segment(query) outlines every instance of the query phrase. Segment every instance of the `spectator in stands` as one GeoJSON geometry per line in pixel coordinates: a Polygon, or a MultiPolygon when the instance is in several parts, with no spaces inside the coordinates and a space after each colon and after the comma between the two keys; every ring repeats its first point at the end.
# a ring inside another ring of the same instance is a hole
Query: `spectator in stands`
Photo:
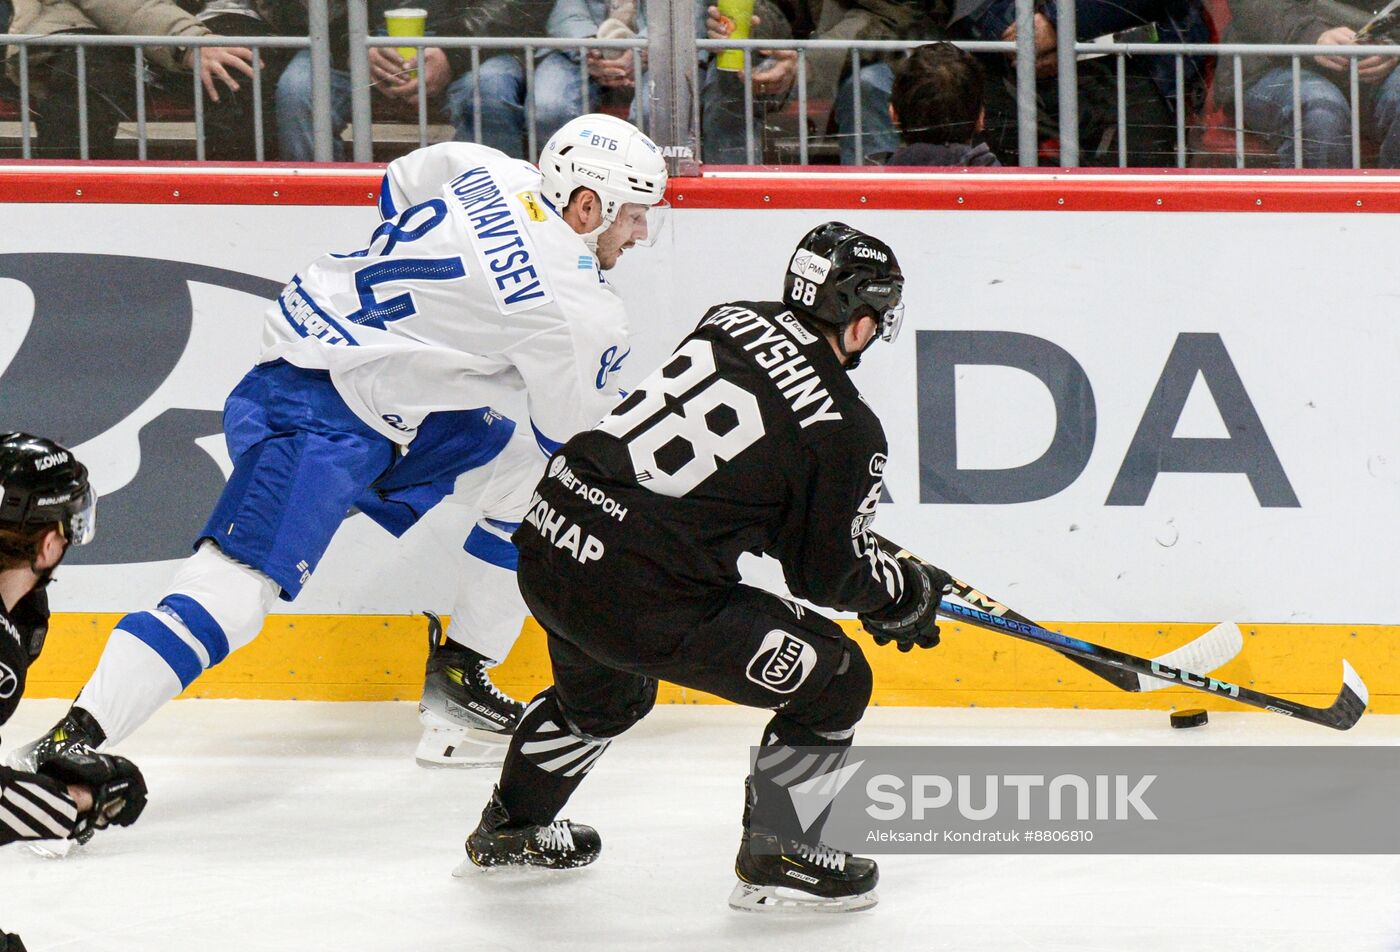
{"type": "MultiPolygon", "coordinates": [[[[521,51],[481,50],[479,71],[472,73],[470,49],[426,47],[422,57],[425,89],[431,101],[445,94],[445,108],[459,140],[475,140],[474,87],[480,81],[482,142],[515,157],[524,157],[525,111],[524,99],[525,71],[521,51]]],[[[428,11],[425,31],[428,35],[484,37],[542,37],[551,0],[414,0],[414,4],[428,11]]],[[[309,162],[315,157],[312,130],[312,80],[309,51],[300,51],[283,73],[277,87],[277,121],[283,159],[309,162]]],[[[368,52],[371,77],[378,93],[416,119],[419,89],[415,62],[406,62],[393,47],[373,47],[368,52]]],[[[348,67],[348,37],[343,0],[332,2],[332,126],[337,160],[348,156],[341,136],[350,123],[351,91],[348,67]]],[[[371,32],[384,35],[383,10],[403,5],[392,0],[369,0],[371,32]]]]}
{"type": "MultiPolygon", "coordinates": [[[[859,40],[936,39],[943,35],[936,25],[947,18],[939,0],[755,0],[754,38],[859,40]]],[[[850,75],[851,56],[848,50],[812,50],[805,56],[808,102],[831,102],[843,165],[864,164],[866,154],[892,151],[900,144],[888,115],[891,73],[874,53],[861,56],[871,67],[863,67],[859,82],[863,155],[858,155],[855,137],[855,84],[850,75]]],[[[702,91],[702,138],[705,161],[731,164],[746,162],[742,75],[720,71],[711,62],[702,91]]],[[[761,160],[763,121],[767,108],[790,101],[797,78],[797,53],[790,50],[764,50],[755,59],[752,79],[755,96],[755,137],[761,160]]],[[[711,39],[725,39],[731,31],[715,7],[708,7],[704,34],[711,39]]]]}
{"type": "MultiPolygon", "coordinates": [[[[1223,39],[1230,43],[1348,45],[1356,42],[1356,31],[1370,19],[1371,0],[1324,2],[1317,0],[1231,0],[1232,19],[1223,39]]],[[[1320,56],[1303,61],[1300,84],[1304,167],[1315,168],[1351,167],[1350,57],[1320,56]]],[[[1244,92],[1245,127],[1276,140],[1280,167],[1295,167],[1293,78],[1290,57],[1241,57],[1244,92]]],[[[1379,142],[1378,165],[1388,168],[1400,167],[1400,77],[1394,57],[1368,56],[1357,59],[1362,129],[1379,142]]],[[[1215,82],[1217,102],[1232,109],[1234,96],[1233,57],[1222,58],[1215,82]]]]}
{"type": "Polygon", "coordinates": [[[985,113],[983,103],[984,71],[977,58],[950,43],[940,42],[919,47],[894,70],[890,107],[891,116],[904,143],[885,163],[892,166],[996,166],[1001,164],[985,142],[975,142],[984,127],[985,113]]]}
{"type": "MultiPolygon", "coordinates": [[[[16,0],[11,32],[18,34],[125,34],[188,37],[208,36],[216,32],[170,0],[16,0]]],[[[254,153],[249,80],[253,73],[251,49],[205,47],[201,57],[201,81],[206,94],[207,157],[213,159],[251,159],[254,153]]],[[[75,47],[30,47],[31,88],[35,96],[36,157],[71,158],[80,156],[80,118],[75,47]]],[[[136,119],[134,53],[125,47],[88,47],[85,53],[88,153],[94,159],[114,158],[118,123],[136,119]]],[[[145,48],[146,60],[161,71],[189,74],[195,60],[193,49],[166,46],[145,48]]],[[[18,47],[11,46],[8,55],[8,74],[18,82],[18,47]]]]}
{"type": "MultiPolygon", "coordinates": [[[[1204,100],[1204,60],[1196,57],[1185,58],[1185,102],[1177,102],[1174,57],[1145,55],[1126,59],[1127,164],[1131,166],[1175,166],[1178,110],[1190,117],[1204,100]]],[[[1125,41],[1208,42],[1210,34],[1200,0],[1075,0],[1077,39],[1082,43],[1110,35],[1125,41]]],[[[1094,166],[1119,165],[1119,144],[1117,140],[1117,83],[1115,58],[1102,56],[1078,59],[1080,164],[1094,166]]],[[[981,57],[987,72],[987,135],[993,149],[1005,162],[1017,162],[1018,136],[1014,57],[992,54],[981,57]]],[[[1039,5],[1033,21],[1041,141],[1058,138],[1057,21],[1056,4],[1039,5]]],[[[958,38],[1013,41],[1015,37],[1015,0],[961,0],[950,30],[958,38]]]]}
{"type": "MultiPolygon", "coordinates": [[[[583,113],[597,111],[606,104],[629,105],[629,120],[640,127],[645,121],[632,107],[637,77],[636,64],[643,57],[635,50],[588,50],[586,56],[589,79],[586,102],[579,67],[579,50],[548,52],[536,62],[534,96],[538,141],[542,143],[568,120],[583,113]]],[[[643,0],[557,0],[549,16],[547,27],[549,36],[559,38],[627,39],[647,35],[643,0]]]]}

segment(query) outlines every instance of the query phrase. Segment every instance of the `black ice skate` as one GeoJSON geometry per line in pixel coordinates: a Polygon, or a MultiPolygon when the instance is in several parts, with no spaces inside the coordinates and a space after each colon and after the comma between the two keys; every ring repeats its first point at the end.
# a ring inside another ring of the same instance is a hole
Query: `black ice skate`
{"type": "Polygon", "coordinates": [[[45,762],[57,756],[72,751],[93,752],[106,741],[106,734],[90,713],[75,705],[54,728],[36,740],[13,751],[6,762],[9,767],[33,773],[45,762]]]}
{"type": "MultiPolygon", "coordinates": [[[[18,770],[33,773],[46,761],[69,752],[93,752],[106,741],[105,732],[89,712],[75,705],[54,728],[36,740],[14,750],[6,760],[6,765],[18,770]]],[[[92,838],[95,828],[90,825],[73,840],[40,840],[24,844],[34,853],[49,858],[60,858],[66,856],[76,844],[85,844],[92,838]]]]}
{"type": "MultiPolygon", "coordinates": [[[[559,819],[547,825],[513,825],[499,795],[499,788],[494,788],[490,802],[484,810],[479,824],[466,841],[467,860],[478,869],[505,866],[527,866],[559,869],[581,867],[591,864],[601,852],[601,839],[594,828],[559,819]]],[[[453,875],[462,875],[469,869],[464,862],[453,875]]]]}
{"type": "Polygon", "coordinates": [[[444,639],[442,623],[436,614],[424,612],[428,620],[429,652],[424,686],[419,709],[424,732],[415,756],[421,766],[477,766],[498,765],[503,761],[510,737],[523,714],[524,705],[500,691],[491,681],[488,671],[493,662],[479,653],[444,639]]]}
{"type": "Polygon", "coordinates": [[[746,782],[746,799],[743,820],[744,829],[735,867],[739,881],[729,897],[730,908],[754,912],[788,911],[851,912],[872,907],[879,901],[874,891],[878,879],[878,866],[874,860],[849,854],[821,844],[814,846],[781,838],[774,834],[750,829],[750,816],[753,796],[751,783],[746,782]]]}

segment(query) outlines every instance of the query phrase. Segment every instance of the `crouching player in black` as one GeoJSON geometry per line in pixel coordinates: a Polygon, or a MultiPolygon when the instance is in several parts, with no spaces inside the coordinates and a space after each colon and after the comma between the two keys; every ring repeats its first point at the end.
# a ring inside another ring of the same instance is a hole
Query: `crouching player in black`
{"type": "MultiPolygon", "coordinates": [[[[23,694],[28,668],[40,656],[49,624],[47,586],[69,546],[86,544],[94,534],[95,499],[84,467],[69,451],[51,441],[21,433],[0,434],[0,725],[13,714],[23,694]]],[[[123,758],[76,749],[46,762],[37,774],[0,766],[0,845],[21,840],[88,839],[97,828],[133,823],[145,805],[146,788],[138,768],[123,758]]],[[[19,938],[0,933],[0,952],[23,952],[19,938]]]]}
{"type": "MultiPolygon", "coordinates": [[[[555,684],[531,701],[511,743],[498,786],[467,844],[468,859],[478,865],[582,866],[593,861],[602,847],[596,830],[555,817],[611,741],[652,709],[659,678],[775,712],[760,741],[765,746],[848,746],[871,695],[871,672],[860,648],[833,621],[740,582],[735,562],[744,551],[777,557],[794,595],[835,609],[855,611],[879,643],[931,647],[938,642],[935,609],[950,580],[942,572],[884,554],[869,530],[881,492],[887,444],[880,424],[847,376],[874,339],[894,340],[902,317],[903,275],[887,244],[835,221],[810,231],[790,258],[782,302],[740,302],[712,308],[667,361],[594,430],[575,436],[553,457],[515,540],[520,550],[519,580],[527,605],[547,632],[555,684]]],[[[873,906],[877,864],[816,843],[801,844],[749,825],[756,785],[749,784],[732,907],[759,910],[791,905],[843,910],[873,906]]]]}

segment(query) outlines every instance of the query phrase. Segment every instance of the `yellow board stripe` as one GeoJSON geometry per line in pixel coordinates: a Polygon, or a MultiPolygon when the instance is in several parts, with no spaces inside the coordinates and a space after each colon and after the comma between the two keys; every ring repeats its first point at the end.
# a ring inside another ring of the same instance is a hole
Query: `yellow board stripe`
{"type": "MultiPolygon", "coordinates": [[[[273,615],[259,638],[196,681],[183,697],[336,700],[414,700],[420,695],[426,649],[426,626],[420,615],[273,615]]],[[[841,623],[863,644],[875,674],[875,705],[1166,709],[1193,705],[1214,710],[1244,710],[1239,705],[1179,687],[1142,695],[1122,692],[1043,648],[989,632],[945,622],[941,647],[903,654],[891,647],[875,648],[854,621],[841,623]]],[[[1341,658],[1350,660],[1369,686],[1372,712],[1400,713],[1400,626],[1241,625],[1246,644],[1239,658],[1215,673],[1224,679],[1312,704],[1329,704],[1341,683],[1341,658]]],[[[72,698],[92,671],[118,614],[55,614],[43,656],[30,673],[26,696],[72,698]]],[[[1052,628],[1149,658],[1164,653],[1207,631],[1205,624],[1072,623],[1052,628]]],[[[530,620],[510,658],[492,674],[500,687],[518,697],[530,697],[551,682],[543,632],[530,620]]],[[[662,703],[714,703],[716,699],[701,692],[663,683],[660,694],[662,703]]]]}

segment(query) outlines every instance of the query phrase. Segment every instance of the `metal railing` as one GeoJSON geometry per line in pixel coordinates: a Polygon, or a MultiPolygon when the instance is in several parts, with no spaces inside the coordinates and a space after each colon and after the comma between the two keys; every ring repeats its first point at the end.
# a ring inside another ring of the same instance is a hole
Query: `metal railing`
{"type": "MultiPolygon", "coordinates": [[[[698,54],[737,48],[742,54],[743,155],[750,165],[764,160],[758,104],[768,101],[796,116],[796,161],[807,165],[815,155],[806,117],[812,106],[807,73],[813,54],[847,53],[850,100],[850,128],[838,131],[853,138],[855,156],[864,156],[867,125],[860,85],[863,67],[922,45],[924,40],[857,41],[752,39],[743,41],[695,39],[693,21],[682,0],[643,0],[650,23],[663,27],[649,38],[607,40],[530,37],[492,38],[433,36],[418,38],[377,36],[370,33],[366,0],[348,0],[351,155],[356,162],[373,159],[373,114],[369,54],[373,48],[400,47],[470,51],[472,136],[481,141],[484,110],[480,68],[485,54],[520,50],[524,73],[525,150],[534,159],[540,146],[535,100],[537,56],[554,51],[578,51],[579,111],[587,111],[593,102],[586,50],[631,50],[637,53],[630,107],[672,158],[700,154],[703,67],[698,54]],[[789,50],[796,53],[795,86],[777,101],[757,95],[752,80],[756,50],[789,50]],[[639,60],[651,57],[645,71],[639,60]]],[[[1233,64],[1234,165],[1244,167],[1248,158],[1243,63],[1253,57],[1281,58],[1291,65],[1294,167],[1304,166],[1303,70],[1309,58],[1322,55],[1348,59],[1351,167],[1360,168],[1363,156],[1362,88],[1357,63],[1366,56],[1400,56],[1400,46],[1273,45],[1073,42],[1074,12],[1071,0],[1059,0],[1058,129],[1060,164],[1071,167],[1080,164],[1078,67],[1085,56],[1113,57],[1116,86],[1116,137],[1118,165],[1128,166],[1134,125],[1126,96],[1129,59],[1137,57],[1173,57],[1175,85],[1175,166],[1186,168],[1192,158],[1187,60],[1213,56],[1233,64]]],[[[267,156],[262,69],[265,49],[310,50],[312,147],[316,161],[332,161],[336,152],[331,93],[331,47],[327,0],[310,0],[308,36],[126,36],[89,34],[9,35],[3,41],[17,50],[21,156],[33,158],[32,49],[75,47],[79,157],[90,157],[87,49],[98,47],[131,47],[138,158],[147,159],[149,130],[147,47],[179,47],[193,50],[192,94],[195,158],[206,158],[205,93],[199,78],[203,51],[211,47],[252,48],[251,101],[255,158],[267,156]]],[[[1015,42],[957,41],[957,45],[973,53],[996,53],[1015,58],[1017,155],[1021,166],[1037,165],[1040,135],[1031,0],[1018,0],[1015,42]]],[[[419,146],[429,144],[429,100],[426,71],[419,70],[416,114],[419,146]]]]}
{"type": "MultiPolygon", "coordinates": [[[[23,159],[33,158],[33,123],[29,52],[32,47],[75,47],[79,127],[79,158],[87,160],[90,156],[86,50],[91,47],[131,47],[133,51],[133,82],[135,89],[135,120],[138,131],[138,159],[146,160],[148,147],[147,88],[150,84],[144,48],[165,46],[192,49],[193,122],[195,127],[196,160],[205,160],[205,93],[201,80],[202,50],[211,47],[250,47],[253,53],[253,74],[251,78],[255,158],[263,162],[266,153],[262,104],[262,48],[316,49],[309,37],[159,36],[71,34],[48,35],[6,35],[3,42],[17,47],[21,150],[23,159]]],[[[329,63],[327,59],[325,88],[329,86],[329,63]]],[[[327,123],[326,140],[329,144],[329,127],[327,123]]]]}

